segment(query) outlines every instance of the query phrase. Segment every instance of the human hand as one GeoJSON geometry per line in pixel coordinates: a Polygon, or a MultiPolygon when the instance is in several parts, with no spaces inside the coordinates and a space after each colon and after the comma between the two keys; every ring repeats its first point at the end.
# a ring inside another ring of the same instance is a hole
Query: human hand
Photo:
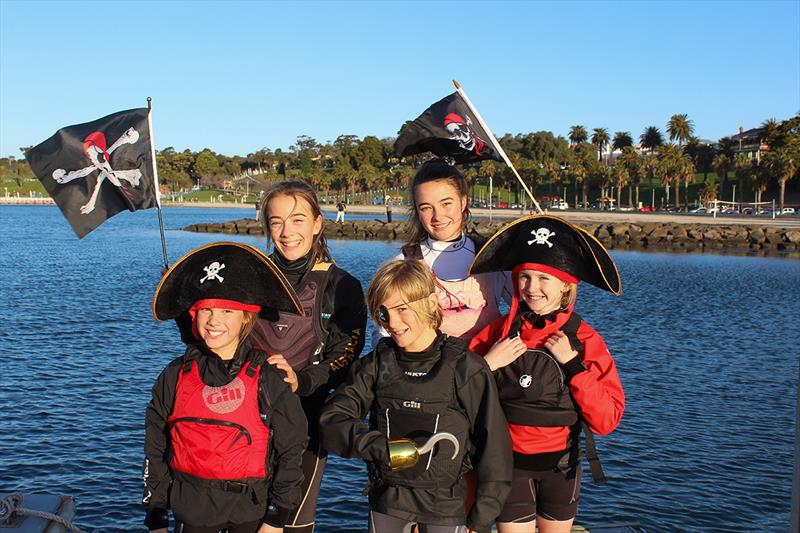
{"type": "Polygon", "coordinates": [[[272,526],[268,524],[262,524],[259,528],[257,533],[282,533],[284,529],[285,528],[280,528],[272,526]]]}
{"type": "Polygon", "coordinates": [[[518,336],[510,338],[502,339],[496,342],[485,356],[486,361],[492,371],[502,368],[513,362],[528,349],[518,336]]]}
{"type": "Polygon", "coordinates": [[[545,347],[551,352],[558,362],[561,365],[565,364],[578,355],[578,354],[572,347],[566,334],[562,331],[558,331],[550,336],[545,343],[545,347]]]}
{"type": "Polygon", "coordinates": [[[284,371],[287,375],[283,380],[285,382],[290,384],[292,392],[296,392],[298,388],[298,379],[294,370],[282,354],[272,354],[267,361],[268,363],[275,366],[279,369],[284,371]]]}

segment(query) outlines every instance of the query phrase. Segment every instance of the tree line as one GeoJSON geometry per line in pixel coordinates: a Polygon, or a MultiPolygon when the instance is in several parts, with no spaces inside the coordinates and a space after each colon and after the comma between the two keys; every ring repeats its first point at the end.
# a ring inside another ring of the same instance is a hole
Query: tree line
{"type": "MultiPolygon", "coordinates": [[[[600,127],[589,130],[583,125],[572,126],[566,138],[547,131],[503,136],[498,140],[533,193],[544,184],[550,188],[572,186],[574,205],[588,205],[591,190],[606,198],[614,189],[617,205],[621,204],[623,190],[627,190],[627,205],[639,206],[639,186],[646,181],[650,189],[663,186],[668,205],[681,205],[681,184],[684,189],[683,204],[688,205],[688,187],[699,173],[703,175],[699,198],[704,203],[728,196],[727,189],[738,183],[740,197],[745,185],[751,186],[759,199],[771,182],[777,185],[782,208],[786,183],[798,174],[800,167],[800,114],[783,121],[769,119],[762,122],[763,138],[758,140],[770,147],[759,160],[737,151],[738,143],[728,136],[713,142],[703,142],[694,135],[694,122],[685,114],[675,114],[667,121],[663,132],[656,126],[647,126],[638,138],[638,150],[631,132],[619,131],[611,136],[608,129],[600,127]],[[712,171],[718,179],[708,179],[712,171]]],[[[417,167],[431,156],[423,154],[399,160],[392,155],[393,138],[363,137],[342,134],[334,140],[323,143],[303,134],[286,150],[265,148],[244,156],[226,156],[207,148],[198,152],[187,150],[178,152],[172,146],[158,151],[156,157],[162,192],[186,191],[196,186],[203,188],[221,188],[227,183],[243,189],[242,180],[247,180],[251,189],[263,188],[278,180],[298,178],[308,181],[318,190],[347,195],[365,191],[405,187],[417,167]]],[[[464,174],[470,184],[485,183],[491,179],[496,187],[505,187],[519,192],[513,172],[505,165],[491,160],[463,168],[464,174]]],[[[22,175],[31,173],[25,160],[0,159],[0,172],[22,175]]]]}

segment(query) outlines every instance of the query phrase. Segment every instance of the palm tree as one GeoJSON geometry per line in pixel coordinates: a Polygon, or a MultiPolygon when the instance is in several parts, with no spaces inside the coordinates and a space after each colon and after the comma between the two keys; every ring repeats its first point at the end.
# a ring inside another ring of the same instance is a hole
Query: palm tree
{"type": "Polygon", "coordinates": [[[638,185],[641,179],[641,167],[638,156],[632,146],[628,146],[622,149],[622,153],[615,164],[624,166],[629,174],[629,183],[636,186],[636,204],[632,203],[631,191],[631,187],[628,188],[628,204],[631,206],[639,206],[639,189],[638,185]]]}
{"type": "MultiPolygon", "coordinates": [[[[628,170],[625,165],[619,164],[614,167],[614,176],[615,182],[617,189],[617,206],[621,208],[621,191],[623,187],[629,184],[630,179],[630,175],[628,170]]],[[[629,205],[630,203],[630,188],[629,190],[629,205]]]]}
{"type": "Polygon", "coordinates": [[[720,180],[720,190],[719,192],[720,198],[724,200],[724,186],[727,179],[727,174],[731,167],[731,161],[724,153],[720,152],[714,158],[712,164],[714,171],[720,180]]]}
{"type": "Polygon", "coordinates": [[[568,136],[570,143],[575,146],[579,144],[587,141],[588,137],[587,131],[585,127],[581,125],[575,125],[570,128],[568,136]]]}
{"type": "Polygon", "coordinates": [[[737,178],[740,192],[740,197],[744,198],[743,182],[751,176],[752,166],[751,158],[747,154],[738,153],[734,159],[734,170],[736,178],[737,178]]]}
{"type": "Polygon", "coordinates": [[[694,132],[694,127],[693,123],[686,114],[676,114],[671,117],[666,126],[666,130],[670,140],[673,141],[677,140],[679,147],[682,147],[683,143],[690,139],[694,132]]]}
{"type": "Polygon", "coordinates": [[[651,202],[650,207],[654,209],[654,198],[655,196],[653,179],[657,174],[658,165],[658,161],[657,156],[650,154],[645,157],[643,161],[642,166],[643,170],[647,176],[650,185],[651,193],[651,202]]]}
{"type": "Polygon", "coordinates": [[[667,203],[669,203],[669,185],[674,183],[675,191],[675,206],[679,207],[679,177],[681,176],[682,156],[682,152],[674,145],[670,144],[666,144],[659,149],[658,157],[659,161],[658,168],[658,172],[662,182],[666,189],[667,195],[667,203]]]}
{"type": "Polygon", "coordinates": [[[631,134],[628,132],[616,132],[613,139],[612,146],[612,150],[622,150],[626,147],[633,145],[633,140],[631,134]]]}
{"type": "MultiPolygon", "coordinates": [[[[684,184],[685,192],[685,204],[688,208],[689,199],[688,201],[688,185],[694,182],[695,174],[695,168],[690,158],[682,157],[679,168],[679,175],[684,184]]],[[[676,205],[677,203],[677,192],[676,194],[676,205]]]]}
{"type": "Polygon", "coordinates": [[[591,143],[597,147],[599,152],[598,156],[598,160],[602,162],[602,155],[604,147],[609,143],[609,134],[606,128],[594,128],[593,133],[591,137],[591,143]]]}
{"type": "Polygon", "coordinates": [[[658,128],[654,126],[651,126],[646,128],[640,137],[640,143],[642,147],[650,151],[651,153],[665,142],[662,134],[658,128]]]}
{"type": "Polygon", "coordinates": [[[795,155],[788,150],[779,149],[769,151],[765,156],[765,164],[770,170],[778,182],[779,186],[779,197],[780,209],[784,208],[785,187],[788,180],[795,176],[800,168],[800,161],[798,147],[795,147],[795,155]]]}
{"type": "Polygon", "coordinates": [[[780,128],[780,123],[774,118],[770,118],[762,122],[761,126],[765,131],[762,139],[767,139],[772,136],[779,132],[780,128]]]}

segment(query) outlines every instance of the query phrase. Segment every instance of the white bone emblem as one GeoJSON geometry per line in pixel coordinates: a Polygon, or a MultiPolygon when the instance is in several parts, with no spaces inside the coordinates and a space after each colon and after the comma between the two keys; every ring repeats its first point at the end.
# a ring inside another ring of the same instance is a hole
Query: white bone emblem
{"type": "Polygon", "coordinates": [[[82,169],[67,172],[65,169],[57,169],[53,171],[52,176],[57,183],[64,184],[76,179],[83,178],[97,170],[100,171],[93,191],[87,203],[79,208],[82,214],[88,214],[94,210],[101,185],[106,178],[117,187],[121,187],[121,180],[127,181],[134,187],[138,187],[142,172],[138,169],[126,170],[114,170],[110,165],[108,158],[116,149],[125,144],[133,144],[139,140],[139,133],[133,128],[129,128],[106,151],[105,146],[105,135],[101,132],[95,132],[89,135],[83,142],[84,152],[92,164],[82,169]]]}
{"type": "Polygon", "coordinates": [[[546,228],[538,228],[540,229],[530,231],[535,238],[526,242],[529,246],[534,243],[539,244],[547,244],[551,249],[553,245],[548,239],[556,234],[555,233],[546,228]]]}
{"type": "Polygon", "coordinates": [[[225,264],[221,264],[218,262],[214,262],[209,265],[203,268],[207,275],[201,279],[200,282],[202,284],[207,280],[216,279],[220,282],[224,282],[224,278],[219,275],[219,271],[225,268],[225,264]]]}
{"type": "Polygon", "coordinates": [[[521,387],[526,388],[530,387],[533,381],[533,379],[530,375],[526,374],[524,374],[519,378],[519,383],[521,387]]]}

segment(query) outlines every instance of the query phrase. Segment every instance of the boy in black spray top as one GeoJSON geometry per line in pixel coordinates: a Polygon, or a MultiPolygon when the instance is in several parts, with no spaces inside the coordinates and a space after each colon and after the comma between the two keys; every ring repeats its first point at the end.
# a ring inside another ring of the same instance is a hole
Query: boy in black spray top
{"type": "Polygon", "coordinates": [[[484,361],[466,349],[464,341],[442,334],[438,329],[442,319],[441,309],[434,293],[434,281],[429,268],[417,261],[391,261],[379,269],[367,293],[368,306],[374,318],[386,328],[391,336],[380,341],[372,353],[354,363],[347,379],[331,397],[320,418],[323,443],[331,450],[345,457],[360,457],[368,463],[370,482],[367,490],[370,504],[369,531],[374,532],[401,532],[417,523],[423,532],[489,531],[510,488],[511,470],[510,442],[492,374],[484,361]],[[463,474],[471,468],[475,471],[477,483],[476,501],[468,516],[465,511],[466,483],[463,474]],[[370,413],[368,426],[362,419],[370,413]]]}
{"type": "Polygon", "coordinates": [[[298,398],[292,394],[284,372],[267,363],[268,354],[246,340],[258,315],[286,311],[300,312],[297,298],[287,281],[264,254],[249,246],[235,243],[216,243],[194,250],[178,261],[164,276],[154,295],[153,314],[158,321],[181,317],[184,323],[191,323],[191,337],[184,355],[172,361],[157,379],[146,415],[145,461],[143,471],[145,486],[142,504],[147,512],[145,523],[150,531],[167,532],[167,509],[171,509],[182,533],[204,533],[225,530],[229,533],[274,533],[282,531],[292,509],[299,503],[302,478],[300,458],[307,439],[306,421],[298,398]]]}

